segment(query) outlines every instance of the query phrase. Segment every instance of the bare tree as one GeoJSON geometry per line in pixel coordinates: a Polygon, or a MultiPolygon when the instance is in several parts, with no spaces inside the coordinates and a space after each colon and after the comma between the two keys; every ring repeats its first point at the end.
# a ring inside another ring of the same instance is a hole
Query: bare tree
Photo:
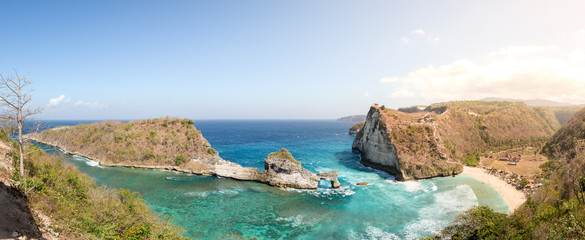
{"type": "Polygon", "coordinates": [[[21,176],[25,177],[24,168],[24,150],[23,129],[25,121],[31,116],[39,113],[43,110],[40,108],[29,109],[27,105],[32,99],[30,94],[33,90],[28,88],[33,83],[24,76],[22,77],[15,71],[16,78],[0,74],[0,88],[3,92],[0,92],[0,102],[5,108],[5,112],[1,115],[5,119],[16,125],[17,135],[17,140],[19,144],[19,150],[20,154],[19,163],[19,169],[21,176]]]}

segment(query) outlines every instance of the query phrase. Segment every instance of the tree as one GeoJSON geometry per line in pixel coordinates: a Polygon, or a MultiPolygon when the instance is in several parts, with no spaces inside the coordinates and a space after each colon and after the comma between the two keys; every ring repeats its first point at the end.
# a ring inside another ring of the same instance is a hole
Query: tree
{"type": "Polygon", "coordinates": [[[29,109],[27,105],[32,100],[30,94],[33,90],[28,88],[33,83],[24,76],[22,77],[15,71],[16,78],[0,74],[0,102],[4,107],[5,112],[1,113],[3,118],[11,123],[16,125],[17,135],[17,139],[19,146],[19,167],[20,175],[25,177],[23,159],[24,161],[24,151],[23,130],[25,121],[31,116],[39,113],[43,110],[40,108],[29,109]]]}

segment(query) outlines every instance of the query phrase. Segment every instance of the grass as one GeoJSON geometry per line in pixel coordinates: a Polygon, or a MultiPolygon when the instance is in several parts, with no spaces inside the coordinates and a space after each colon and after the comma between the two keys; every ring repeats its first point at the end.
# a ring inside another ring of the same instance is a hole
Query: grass
{"type": "Polygon", "coordinates": [[[279,158],[288,160],[296,164],[300,165],[302,163],[296,160],[295,160],[291,153],[287,150],[288,149],[283,148],[279,150],[279,151],[271,153],[266,157],[269,158],[279,158]]]}
{"type": "MultiPolygon", "coordinates": [[[[177,226],[173,225],[170,217],[157,215],[148,208],[139,194],[125,189],[115,189],[98,186],[90,177],[71,166],[62,162],[56,156],[47,154],[38,147],[30,145],[26,149],[25,169],[26,177],[25,179],[16,171],[11,174],[12,179],[19,182],[18,189],[25,194],[31,208],[41,212],[52,219],[51,229],[59,233],[59,238],[66,239],[187,239],[180,235],[185,231],[177,226]]],[[[8,157],[16,156],[14,148],[7,152],[8,157]]],[[[3,141],[14,141],[3,137],[3,141]]]]}
{"type": "Polygon", "coordinates": [[[81,124],[66,128],[48,129],[37,135],[41,142],[51,142],[69,150],[75,151],[100,161],[111,163],[150,165],[162,165],[166,166],[179,165],[194,157],[211,157],[217,153],[203,137],[201,133],[193,125],[193,120],[164,117],[155,119],[139,120],[126,123],[118,121],[108,121],[89,124],[81,124]]]}

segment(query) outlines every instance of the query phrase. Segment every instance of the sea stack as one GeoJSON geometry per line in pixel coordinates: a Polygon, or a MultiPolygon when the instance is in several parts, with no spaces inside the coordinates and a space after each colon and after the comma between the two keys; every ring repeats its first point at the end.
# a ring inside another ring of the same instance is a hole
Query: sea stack
{"type": "Polygon", "coordinates": [[[283,148],[284,149],[269,154],[264,161],[265,163],[265,169],[263,173],[266,178],[266,182],[271,185],[279,187],[303,189],[317,189],[320,180],[324,179],[330,181],[332,185],[332,187],[337,188],[341,186],[338,180],[338,170],[329,171],[317,174],[311,172],[301,166],[301,163],[293,158],[290,152],[283,148]]]}

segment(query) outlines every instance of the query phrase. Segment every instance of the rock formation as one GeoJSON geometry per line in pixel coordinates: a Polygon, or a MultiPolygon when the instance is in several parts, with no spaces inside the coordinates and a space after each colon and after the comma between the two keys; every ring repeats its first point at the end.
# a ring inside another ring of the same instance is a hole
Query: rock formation
{"type": "Polygon", "coordinates": [[[554,117],[552,111],[536,107],[530,107],[522,103],[512,103],[500,102],[494,103],[471,101],[461,101],[436,104],[426,107],[424,111],[407,113],[375,105],[370,108],[364,126],[357,134],[352,146],[353,150],[361,152],[361,164],[385,171],[396,176],[396,180],[406,180],[455,175],[460,173],[464,162],[468,162],[468,159],[476,159],[479,154],[488,152],[492,150],[524,145],[540,145],[560,127],[554,117]]]}
{"type": "Polygon", "coordinates": [[[326,180],[331,181],[332,187],[337,188],[341,186],[337,178],[338,176],[338,170],[329,171],[317,174],[311,172],[302,167],[300,162],[296,161],[288,151],[284,148],[276,152],[269,154],[265,160],[265,169],[263,173],[267,183],[274,186],[290,188],[309,189],[315,189],[318,187],[319,181],[323,179],[326,180]]]}
{"type": "Polygon", "coordinates": [[[98,162],[102,166],[169,170],[174,171],[200,175],[209,175],[249,181],[255,181],[279,187],[306,189],[317,189],[320,180],[329,180],[334,188],[341,187],[338,178],[338,170],[329,171],[317,174],[311,172],[302,167],[300,162],[296,161],[289,152],[285,149],[270,154],[265,160],[265,169],[262,173],[255,168],[247,167],[222,159],[218,154],[188,120],[162,119],[151,119],[149,120],[134,121],[128,124],[117,122],[106,122],[51,129],[38,133],[28,134],[25,138],[49,145],[57,147],[66,152],[91,159],[98,162]],[[114,159],[111,152],[118,152],[126,149],[130,146],[137,146],[136,142],[148,142],[150,145],[133,148],[140,149],[156,148],[156,151],[147,154],[134,150],[136,155],[146,157],[138,158],[133,155],[117,155],[114,159]],[[156,136],[177,136],[174,145],[168,144],[163,148],[158,145],[156,136]],[[146,136],[146,138],[131,137],[139,134],[128,133],[130,128],[135,129],[140,129],[145,132],[154,133],[146,136]],[[82,144],[96,138],[95,136],[104,136],[90,148],[86,145],[82,144]],[[173,149],[181,148],[177,146],[188,146],[190,149],[182,149],[181,154],[177,154],[173,149]],[[182,139],[180,137],[182,130],[187,137],[182,139]],[[166,159],[156,159],[156,156],[167,156],[166,159]],[[126,135],[118,133],[126,131],[126,135]],[[93,150],[99,148],[101,152],[93,150]],[[154,159],[147,156],[154,155],[154,159]],[[152,127],[157,127],[155,132],[152,127]]]}
{"type": "Polygon", "coordinates": [[[349,128],[349,135],[355,135],[360,131],[361,131],[365,123],[364,121],[360,122],[359,122],[353,125],[349,128]]]}

